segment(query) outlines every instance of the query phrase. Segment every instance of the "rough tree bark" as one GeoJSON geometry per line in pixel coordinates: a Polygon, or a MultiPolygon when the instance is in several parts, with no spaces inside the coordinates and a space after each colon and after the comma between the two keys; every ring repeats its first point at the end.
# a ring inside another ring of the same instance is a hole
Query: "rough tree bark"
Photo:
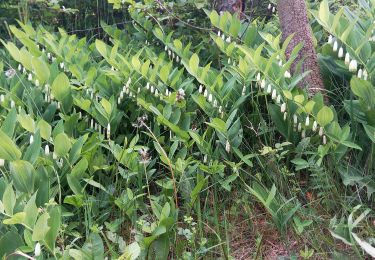
{"type": "Polygon", "coordinates": [[[293,38],[290,42],[286,50],[286,55],[288,59],[292,51],[299,43],[303,42],[303,47],[294,63],[292,67],[292,72],[295,72],[296,68],[296,64],[302,60],[302,72],[311,71],[304,79],[302,83],[302,86],[307,88],[310,95],[313,95],[320,91],[325,96],[325,100],[327,101],[326,92],[320,72],[317,55],[314,47],[312,31],[308,19],[307,10],[305,0],[278,0],[278,10],[281,26],[283,40],[285,40],[289,35],[294,34],[293,38]]]}

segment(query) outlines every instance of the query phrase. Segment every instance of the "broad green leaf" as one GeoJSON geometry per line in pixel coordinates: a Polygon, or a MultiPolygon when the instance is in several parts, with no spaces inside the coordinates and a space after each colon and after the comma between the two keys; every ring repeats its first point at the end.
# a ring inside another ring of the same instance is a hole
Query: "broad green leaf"
{"type": "Polygon", "coordinates": [[[318,124],[324,127],[325,126],[332,122],[333,118],[334,120],[334,115],[331,109],[332,108],[326,107],[328,106],[323,106],[323,108],[318,112],[316,120],[317,120],[318,124]]]}
{"type": "Polygon", "coordinates": [[[12,187],[12,185],[8,184],[4,192],[2,199],[4,209],[6,214],[11,215],[13,215],[13,211],[16,201],[16,197],[12,187]]]}
{"type": "Polygon", "coordinates": [[[64,133],[59,133],[54,140],[55,150],[56,155],[63,157],[69,152],[72,146],[69,137],[64,133]]]}
{"type": "Polygon", "coordinates": [[[189,66],[191,71],[195,74],[197,73],[199,65],[199,58],[197,54],[195,52],[190,59],[189,62],[189,66]]]}
{"type": "Polygon", "coordinates": [[[49,140],[50,140],[52,129],[52,128],[47,122],[42,119],[38,122],[37,126],[40,130],[40,134],[42,138],[48,141],[49,140]]]}
{"type": "Polygon", "coordinates": [[[0,131],[0,159],[3,159],[11,161],[20,159],[22,154],[21,153],[20,151],[13,141],[1,130],[0,131]]]}
{"type": "Polygon", "coordinates": [[[14,187],[19,191],[27,193],[31,193],[35,190],[34,189],[35,171],[33,167],[28,161],[21,160],[18,160],[10,162],[10,167],[11,177],[14,183],[14,187]]]}
{"type": "Polygon", "coordinates": [[[44,240],[45,237],[50,228],[48,225],[48,220],[50,217],[51,216],[47,213],[49,212],[46,212],[42,214],[38,219],[33,230],[32,240],[35,241],[40,241],[44,240]]]}

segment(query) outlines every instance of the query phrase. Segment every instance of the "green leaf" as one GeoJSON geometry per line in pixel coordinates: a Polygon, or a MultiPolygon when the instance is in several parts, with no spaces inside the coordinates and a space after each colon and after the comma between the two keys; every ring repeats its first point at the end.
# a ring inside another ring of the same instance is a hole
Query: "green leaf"
{"type": "Polygon", "coordinates": [[[17,119],[21,126],[26,130],[32,133],[36,132],[35,131],[35,123],[31,116],[26,114],[19,114],[18,116],[17,114],[17,119]]]}
{"type": "Polygon", "coordinates": [[[50,140],[52,129],[52,128],[45,120],[41,119],[38,123],[37,126],[40,130],[40,134],[42,138],[46,140],[50,140]]]}
{"type": "Polygon", "coordinates": [[[24,223],[26,217],[26,213],[24,212],[19,212],[15,214],[11,217],[12,218],[6,219],[2,222],[7,225],[11,225],[20,224],[24,223]]]}
{"type": "Polygon", "coordinates": [[[330,14],[329,9],[328,1],[327,0],[323,0],[320,5],[319,12],[319,17],[321,20],[327,27],[330,26],[329,19],[330,14]]]}
{"type": "Polygon", "coordinates": [[[33,57],[32,60],[32,65],[35,73],[39,81],[40,85],[42,85],[47,82],[50,76],[50,72],[49,68],[46,63],[39,59],[35,57],[33,57]]]}
{"type": "Polygon", "coordinates": [[[10,137],[14,134],[14,130],[16,126],[15,122],[17,118],[17,113],[16,108],[12,108],[8,113],[5,119],[2,123],[1,130],[10,137]]]}
{"type": "Polygon", "coordinates": [[[11,161],[20,159],[22,154],[21,153],[20,151],[13,141],[1,130],[0,131],[0,158],[3,159],[11,161]]]}
{"type": "Polygon", "coordinates": [[[189,66],[191,71],[195,74],[197,73],[199,66],[199,58],[197,54],[195,52],[190,59],[189,62],[189,66]]]}
{"type": "Polygon", "coordinates": [[[11,215],[13,215],[13,210],[16,203],[16,197],[11,184],[8,184],[4,192],[2,199],[4,209],[6,214],[11,215]]]}
{"type": "Polygon", "coordinates": [[[334,115],[331,109],[332,108],[326,107],[328,106],[323,106],[323,108],[318,112],[317,116],[316,120],[317,119],[318,124],[324,127],[325,126],[332,122],[333,118],[334,120],[334,115]]]}
{"type": "Polygon", "coordinates": [[[26,215],[25,218],[24,223],[29,227],[33,229],[38,216],[38,209],[35,202],[37,193],[34,193],[34,194],[29,200],[24,208],[24,211],[26,215]]]}
{"type": "Polygon", "coordinates": [[[127,246],[125,250],[124,254],[119,257],[118,260],[136,260],[140,256],[141,250],[141,249],[137,242],[133,242],[133,243],[127,246]]]}
{"type": "Polygon", "coordinates": [[[33,230],[32,240],[35,241],[40,241],[44,240],[45,237],[50,228],[48,225],[48,220],[50,217],[51,216],[47,213],[49,212],[46,212],[42,214],[38,219],[33,230]]]}
{"type": "Polygon", "coordinates": [[[29,162],[21,160],[17,160],[10,163],[10,167],[11,177],[14,183],[14,187],[19,191],[27,193],[32,193],[34,189],[35,171],[33,167],[29,162]]]}
{"type": "Polygon", "coordinates": [[[97,260],[104,259],[104,247],[103,242],[99,234],[93,233],[91,233],[88,238],[83,247],[82,248],[83,253],[84,251],[85,256],[89,259],[97,260]]]}
{"type": "Polygon", "coordinates": [[[218,118],[215,118],[211,121],[213,122],[207,123],[209,125],[219,132],[225,135],[227,131],[226,127],[226,123],[222,120],[218,118]]]}
{"type": "Polygon", "coordinates": [[[367,135],[374,144],[375,142],[375,127],[371,127],[373,126],[363,124],[363,126],[367,135]]]}
{"type": "Polygon", "coordinates": [[[64,133],[59,133],[54,140],[55,150],[56,155],[60,156],[61,157],[65,156],[70,150],[72,146],[69,137],[64,133]]]}
{"type": "Polygon", "coordinates": [[[50,217],[47,222],[49,228],[45,236],[44,242],[45,241],[48,248],[53,252],[55,247],[55,244],[59,229],[60,229],[61,221],[61,210],[59,206],[54,206],[49,212],[50,217]]]}
{"type": "Polygon", "coordinates": [[[73,101],[71,93],[71,88],[69,80],[69,78],[62,71],[55,79],[52,85],[51,90],[52,93],[54,97],[64,105],[64,109],[70,109],[71,105],[73,101]]]}

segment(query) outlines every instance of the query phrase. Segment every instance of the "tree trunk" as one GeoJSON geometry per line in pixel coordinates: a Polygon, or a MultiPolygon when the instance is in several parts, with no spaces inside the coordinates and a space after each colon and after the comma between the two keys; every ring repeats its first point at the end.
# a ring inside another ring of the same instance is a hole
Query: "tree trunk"
{"type": "Polygon", "coordinates": [[[303,47],[300,52],[292,67],[292,72],[296,72],[296,66],[302,59],[302,72],[309,71],[311,72],[303,79],[302,84],[308,91],[311,96],[319,92],[320,92],[324,95],[326,102],[327,100],[326,92],[320,72],[317,55],[314,46],[312,31],[308,19],[307,10],[305,0],[278,0],[278,9],[280,20],[283,40],[285,40],[289,35],[294,34],[294,36],[287,47],[286,52],[287,59],[289,58],[293,49],[300,43],[303,42],[303,47]]]}
{"type": "Polygon", "coordinates": [[[223,12],[227,11],[231,13],[238,13],[242,12],[243,6],[243,0],[217,0],[216,3],[216,7],[217,11],[222,12],[223,12]]]}

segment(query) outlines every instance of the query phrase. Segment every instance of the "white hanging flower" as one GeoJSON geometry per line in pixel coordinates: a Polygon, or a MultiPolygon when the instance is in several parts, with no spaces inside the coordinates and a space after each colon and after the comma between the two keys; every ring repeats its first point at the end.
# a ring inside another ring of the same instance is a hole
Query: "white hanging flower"
{"type": "Polygon", "coordinates": [[[206,88],[204,91],[204,97],[206,98],[208,96],[208,92],[206,88]]]}
{"type": "Polygon", "coordinates": [[[304,139],[306,136],[306,132],[304,129],[301,134],[301,138],[304,139]]]}
{"type": "Polygon", "coordinates": [[[276,11],[275,5],[272,9],[272,13],[275,13],[276,11]]]}
{"type": "Polygon", "coordinates": [[[283,103],[281,106],[280,111],[281,109],[281,113],[284,113],[286,110],[286,103],[283,103]]]}
{"type": "Polygon", "coordinates": [[[225,41],[225,37],[224,32],[221,37],[223,41],[224,39],[225,41]]]}
{"type": "Polygon", "coordinates": [[[117,104],[119,105],[121,102],[121,98],[119,97],[118,96],[117,104]]]}
{"type": "Polygon", "coordinates": [[[287,112],[284,112],[283,116],[284,122],[287,118],[287,112]]]}
{"type": "Polygon", "coordinates": [[[60,102],[57,102],[57,109],[60,110],[61,109],[61,105],[60,102]]]}
{"type": "Polygon", "coordinates": [[[46,53],[44,52],[46,51],[44,47],[42,50],[42,53],[46,53]]]}
{"type": "Polygon", "coordinates": [[[55,160],[59,159],[58,158],[57,154],[54,152],[52,154],[52,158],[55,160]]]}
{"type": "Polygon", "coordinates": [[[15,106],[15,101],[11,100],[11,108],[14,108],[15,106]]]}
{"type": "Polygon", "coordinates": [[[227,139],[225,148],[226,152],[228,152],[229,153],[231,149],[231,146],[228,140],[227,139]]]}
{"type": "Polygon", "coordinates": [[[350,62],[349,67],[349,71],[352,72],[357,72],[357,67],[358,65],[356,60],[354,59],[350,62]]]}
{"type": "Polygon", "coordinates": [[[268,10],[271,10],[272,6],[271,3],[269,3],[268,8],[268,10]]]}
{"type": "Polygon", "coordinates": [[[28,80],[31,81],[32,79],[32,74],[30,72],[28,75],[28,80]]]}
{"type": "Polygon", "coordinates": [[[278,64],[281,68],[283,65],[283,64],[282,60],[279,60],[278,64]]]}
{"type": "Polygon", "coordinates": [[[158,98],[159,93],[158,89],[156,89],[154,94],[156,98],[157,96],[158,98]]]}
{"type": "Polygon", "coordinates": [[[3,167],[5,164],[5,160],[4,159],[0,159],[0,167],[3,167]]]}
{"type": "Polygon", "coordinates": [[[313,125],[312,131],[313,129],[314,133],[317,129],[317,125],[318,127],[317,121],[314,120],[313,125]]]}
{"type": "Polygon", "coordinates": [[[337,52],[338,48],[338,43],[336,40],[333,45],[333,51],[336,52],[337,52]]]}
{"type": "Polygon", "coordinates": [[[221,31],[219,30],[217,34],[218,37],[222,36],[221,35],[221,31]]]}
{"type": "Polygon", "coordinates": [[[79,119],[82,119],[82,112],[80,110],[79,115],[79,119]]]}
{"type": "Polygon", "coordinates": [[[90,128],[94,128],[94,121],[95,120],[91,119],[90,124],[90,128]]]}
{"type": "Polygon", "coordinates": [[[168,47],[166,45],[164,49],[165,49],[166,52],[168,49],[168,47]]]}
{"type": "Polygon", "coordinates": [[[363,74],[363,70],[361,69],[359,69],[358,72],[357,77],[361,79],[362,79],[363,74]]]}
{"type": "Polygon", "coordinates": [[[268,84],[267,91],[267,92],[269,95],[272,91],[272,85],[270,84],[268,84]]]}
{"type": "Polygon", "coordinates": [[[120,93],[120,99],[123,99],[124,97],[124,93],[123,89],[120,93]]]}
{"type": "Polygon", "coordinates": [[[29,139],[30,146],[34,141],[34,136],[32,135],[30,135],[30,141],[29,139]]]}
{"type": "Polygon", "coordinates": [[[226,40],[227,43],[230,43],[231,41],[231,37],[229,35],[226,40]]]}
{"type": "Polygon", "coordinates": [[[150,89],[151,93],[154,93],[154,86],[152,84],[150,89]]]}
{"type": "Polygon", "coordinates": [[[329,35],[328,40],[328,44],[332,44],[333,42],[333,36],[331,35],[329,35]]]}
{"type": "Polygon", "coordinates": [[[49,155],[50,153],[50,149],[48,143],[45,147],[44,152],[45,150],[45,155],[49,155]]]}
{"type": "Polygon", "coordinates": [[[350,54],[347,52],[345,55],[345,65],[347,65],[347,67],[350,63],[350,54]]]}
{"type": "Polygon", "coordinates": [[[185,99],[185,93],[184,89],[181,88],[177,91],[176,100],[178,102],[185,99]]]}
{"type": "Polygon", "coordinates": [[[201,85],[199,85],[199,93],[201,94],[203,91],[203,86],[201,85]]]}
{"type": "Polygon", "coordinates": [[[20,63],[18,66],[18,70],[21,71],[22,69],[22,65],[20,63]]]}
{"type": "Polygon", "coordinates": [[[34,253],[35,257],[36,257],[40,256],[41,252],[41,246],[39,242],[35,245],[34,253]]]}
{"type": "Polygon", "coordinates": [[[246,87],[244,84],[242,91],[242,96],[245,96],[246,94],[246,87]]]}
{"type": "Polygon", "coordinates": [[[291,78],[291,75],[289,71],[285,71],[284,76],[286,78],[291,78]]]}
{"type": "Polygon", "coordinates": [[[309,126],[310,122],[309,116],[307,116],[305,122],[305,126],[309,126]]]}
{"type": "Polygon", "coordinates": [[[110,124],[108,122],[106,134],[108,139],[110,138],[111,128],[110,124]]]}
{"type": "Polygon", "coordinates": [[[281,103],[281,96],[280,94],[277,96],[276,103],[279,104],[281,103]]]}
{"type": "Polygon", "coordinates": [[[149,82],[147,82],[146,87],[147,90],[149,90],[150,86],[149,82]]]}
{"type": "Polygon", "coordinates": [[[48,52],[47,54],[47,58],[50,59],[51,59],[51,53],[48,52]]]}
{"type": "Polygon", "coordinates": [[[319,132],[319,136],[323,136],[324,132],[324,128],[322,127],[320,127],[319,132]]]}
{"type": "Polygon", "coordinates": [[[261,74],[258,72],[256,79],[258,82],[261,80],[261,74]]]}
{"type": "Polygon", "coordinates": [[[40,84],[38,79],[36,79],[35,82],[35,86],[38,87],[39,87],[40,84]]]}
{"type": "Polygon", "coordinates": [[[273,89],[272,94],[272,98],[274,101],[277,97],[276,89],[273,89]]]}
{"type": "Polygon", "coordinates": [[[26,74],[26,70],[24,66],[22,69],[22,73],[25,74],[26,74]]]}
{"type": "Polygon", "coordinates": [[[263,90],[265,88],[266,84],[266,82],[264,78],[261,82],[260,86],[263,90]]]}
{"type": "Polygon", "coordinates": [[[224,112],[222,110],[222,106],[219,106],[218,112],[220,113],[224,112]]]}
{"type": "Polygon", "coordinates": [[[327,144],[327,140],[326,135],[323,135],[323,145],[326,145],[327,144]]]}
{"type": "MultiPolygon", "coordinates": [[[[60,69],[64,69],[65,65],[64,66],[64,62],[61,62],[60,65],[60,69]]],[[[112,69],[113,71],[113,67],[112,65],[112,69]]]]}
{"type": "Polygon", "coordinates": [[[213,105],[215,109],[217,106],[217,101],[216,99],[213,101],[213,105]]]}
{"type": "Polygon", "coordinates": [[[300,123],[298,123],[298,131],[299,133],[302,129],[302,124],[300,123]]]}
{"type": "Polygon", "coordinates": [[[208,98],[208,102],[212,103],[211,102],[213,101],[213,97],[212,94],[209,94],[208,98]]]}
{"type": "Polygon", "coordinates": [[[363,72],[363,79],[366,80],[368,79],[368,74],[366,69],[364,69],[363,72]]]}
{"type": "Polygon", "coordinates": [[[344,56],[344,52],[342,47],[340,47],[338,53],[338,58],[342,58],[344,56]]]}
{"type": "Polygon", "coordinates": [[[298,121],[298,118],[296,114],[295,115],[294,113],[293,118],[294,125],[297,125],[298,121]]]}
{"type": "Polygon", "coordinates": [[[172,54],[170,48],[168,51],[168,56],[172,56],[170,55],[172,54]]]}
{"type": "Polygon", "coordinates": [[[5,98],[4,94],[1,94],[0,97],[0,101],[2,104],[5,100],[5,98]]]}
{"type": "Polygon", "coordinates": [[[179,56],[176,56],[176,62],[179,62],[180,60],[179,56]]]}
{"type": "Polygon", "coordinates": [[[229,57],[228,59],[228,64],[232,63],[231,62],[231,59],[229,57]]]}

